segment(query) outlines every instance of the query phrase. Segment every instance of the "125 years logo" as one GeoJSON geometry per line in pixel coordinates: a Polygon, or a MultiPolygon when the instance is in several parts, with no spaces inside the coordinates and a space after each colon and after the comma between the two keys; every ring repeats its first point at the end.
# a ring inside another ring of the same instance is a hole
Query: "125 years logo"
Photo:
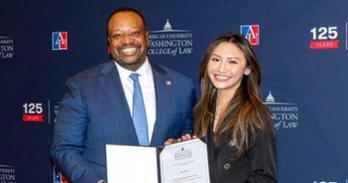
{"type": "Polygon", "coordinates": [[[313,27],[310,31],[310,32],[312,35],[312,39],[309,43],[310,50],[311,49],[335,49],[339,48],[339,42],[338,35],[337,26],[323,26],[319,27],[313,27]]]}
{"type": "Polygon", "coordinates": [[[25,122],[44,122],[44,116],[43,112],[44,112],[43,108],[43,104],[41,103],[25,103],[22,105],[23,109],[22,121],[25,122]]]}

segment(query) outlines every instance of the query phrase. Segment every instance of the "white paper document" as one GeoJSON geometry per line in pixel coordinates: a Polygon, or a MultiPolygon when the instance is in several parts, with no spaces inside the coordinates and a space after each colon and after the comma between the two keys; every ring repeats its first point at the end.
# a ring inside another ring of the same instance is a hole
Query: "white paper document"
{"type": "Polygon", "coordinates": [[[210,183],[208,162],[206,144],[199,139],[194,139],[192,140],[186,141],[170,145],[160,148],[135,146],[113,145],[106,145],[107,169],[107,183],[210,183]]]}
{"type": "Polygon", "coordinates": [[[161,180],[162,183],[209,183],[209,172],[208,161],[207,157],[206,144],[198,139],[187,141],[171,145],[164,148],[160,154],[161,180]]]}
{"type": "Polygon", "coordinates": [[[158,176],[157,163],[156,148],[148,147],[129,146],[113,145],[106,145],[107,163],[107,171],[108,183],[158,183],[158,176]]]}

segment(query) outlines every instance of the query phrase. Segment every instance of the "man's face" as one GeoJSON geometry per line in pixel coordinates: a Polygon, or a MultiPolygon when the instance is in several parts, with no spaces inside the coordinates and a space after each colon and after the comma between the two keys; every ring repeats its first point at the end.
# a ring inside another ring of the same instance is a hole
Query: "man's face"
{"type": "Polygon", "coordinates": [[[140,16],[133,12],[119,12],[112,16],[108,23],[108,39],[112,57],[123,67],[129,70],[136,71],[145,61],[148,47],[147,43],[148,35],[147,31],[145,29],[144,24],[140,16]]]}

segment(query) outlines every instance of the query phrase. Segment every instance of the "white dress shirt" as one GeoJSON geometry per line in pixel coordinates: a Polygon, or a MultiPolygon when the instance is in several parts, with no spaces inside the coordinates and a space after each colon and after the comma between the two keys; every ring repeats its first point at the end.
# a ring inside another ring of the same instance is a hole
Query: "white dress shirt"
{"type": "MultiPolygon", "coordinates": [[[[148,58],[147,57],[143,65],[136,71],[135,72],[139,74],[139,81],[141,88],[143,96],[146,114],[147,118],[148,126],[149,142],[151,142],[152,135],[156,119],[156,97],[154,83],[153,75],[151,66],[148,60],[148,58]]],[[[127,101],[129,109],[131,115],[132,117],[133,101],[133,80],[129,77],[131,73],[135,73],[122,67],[115,61],[116,66],[120,77],[123,88],[127,101]]]]}

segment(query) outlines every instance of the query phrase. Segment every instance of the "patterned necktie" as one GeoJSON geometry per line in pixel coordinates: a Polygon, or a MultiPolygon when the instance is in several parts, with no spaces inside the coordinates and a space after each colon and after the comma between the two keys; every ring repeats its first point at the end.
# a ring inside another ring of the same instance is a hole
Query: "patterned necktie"
{"type": "Polygon", "coordinates": [[[146,114],[144,102],[140,84],[138,79],[139,75],[140,74],[135,73],[131,73],[133,74],[130,74],[130,78],[134,81],[133,96],[133,110],[132,117],[133,121],[136,131],[138,139],[140,145],[147,146],[149,145],[148,132],[148,127],[146,114]]]}

